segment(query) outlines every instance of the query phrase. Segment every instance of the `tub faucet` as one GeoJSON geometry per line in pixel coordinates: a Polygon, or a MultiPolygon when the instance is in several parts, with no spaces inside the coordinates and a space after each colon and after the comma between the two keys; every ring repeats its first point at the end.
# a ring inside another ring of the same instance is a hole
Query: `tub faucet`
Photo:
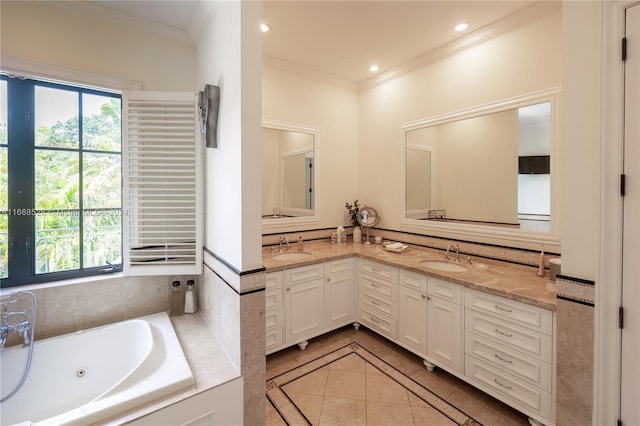
{"type": "Polygon", "coordinates": [[[449,244],[446,251],[445,256],[445,257],[448,261],[450,258],[450,252],[453,247],[454,251],[455,249],[456,255],[455,261],[458,262],[460,261],[459,254],[459,245],[457,244],[454,246],[453,244],[449,244]]]}
{"type": "Polygon", "coordinates": [[[29,329],[30,325],[27,319],[26,312],[8,312],[7,308],[7,304],[3,304],[2,322],[0,328],[0,349],[4,349],[9,332],[15,331],[22,335],[23,341],[23,346],[30,346],[29,329]],[[15,316],[21,316],[21,321],[13,324],[9,324],[9,318],[15,316]]]}

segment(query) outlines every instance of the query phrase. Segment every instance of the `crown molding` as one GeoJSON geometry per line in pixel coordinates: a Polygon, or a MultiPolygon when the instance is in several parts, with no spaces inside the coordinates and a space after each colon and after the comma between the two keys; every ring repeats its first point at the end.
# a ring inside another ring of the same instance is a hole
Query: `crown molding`
{"type": "Polygon", "coordinates": [[[70,68],[4,55],[0,55],[0,71],[4,74],[19,77],[31,78],[60,83],[71,83],[89,88],[97,88],[103,90],[109,90],[117,92],[124,90],[140,90],[142,86],[141,81],[130,79],[119,78],[88,71],[70,68]]]}
{"type": "Polygon", "coordinates": [[[513,31],[528,23],[561,9],[562,5],[561,1],[540,1],[481,28],[451,42],[431,50],[406,62],[377,75],[357,83],[357,91],[361,92],[431,64],[462,51],[513,31]]]}
{"type": "Polygon", "coordinates": [[[357,84],[348,80],[329,74],[321,72],[306,66],[290,62],[267,55],[263,55],[263,65],[264,65],[297,75],[298,75],[324,83],[330,84],[353,92],[357,92],[357,84]]]}

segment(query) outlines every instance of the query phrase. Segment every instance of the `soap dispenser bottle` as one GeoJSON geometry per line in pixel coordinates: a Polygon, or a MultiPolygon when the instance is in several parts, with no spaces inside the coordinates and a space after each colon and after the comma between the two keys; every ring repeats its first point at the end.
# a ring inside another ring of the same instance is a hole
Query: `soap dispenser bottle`
{"type": "Polygon", "coordinates": [[[169,294],[169,316],[178,316],[184,314],[184,302],[183,302],[181,285],[180,281],[177,280],[172,282],[172,285],[169,294]]]}
{"type": "Polygon", "coordinates": [[[194,280],[187,280],[187,288],[185,298],[184,313],[192,314],[197,312],[198,308],[197,299],[197,295],[194,288],[195,284],[194,280]]]}

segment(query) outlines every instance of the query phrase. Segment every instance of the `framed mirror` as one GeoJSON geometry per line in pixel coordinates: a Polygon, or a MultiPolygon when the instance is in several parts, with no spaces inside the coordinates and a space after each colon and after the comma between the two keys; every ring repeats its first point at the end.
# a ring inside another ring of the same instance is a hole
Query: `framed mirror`
{"type": "Polygon", "coordinates": [[[263,228],[315,222],[315,204],[317,189],[316,177],[317,161],[317,149],[319,130],[309,126],[269,121],[264,121],[262,128],[262,218],[263,228]]]}
{"type": "Polygon", "coordinates": [[[558,245],[556,218],[553,212],[555,116],[557,89],[402,125],[403,146],[404,192],[405,196],[403,226],[414,229],[429,230],[441,230],[520,239],[524,242],[544,242],[558,245]]]}

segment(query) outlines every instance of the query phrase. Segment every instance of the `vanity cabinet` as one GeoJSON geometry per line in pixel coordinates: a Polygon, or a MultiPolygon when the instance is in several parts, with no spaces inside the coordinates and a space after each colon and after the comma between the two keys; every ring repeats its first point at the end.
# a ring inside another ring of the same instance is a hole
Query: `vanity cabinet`
{"type": "Polygon", "coordinates": [[[324,264],[320,263],[312,265],[291,269],[284,271],[285,338],[286,343],[298,343],[322,333],[324,326],[325,309],[324,296],[324,264]]]}
{"type": "Polygon", "coordinates": [[[484,391],[518,409],[536,420],[546,423],[552,422],[554,416],[553,409],[553,314],[549,310],[467,288],[465,294],[465,375],[468,381],[484,391]]]}
{"type": "MultiPolygon", "coordinates": [[[[427,358],[431,362],[450,372],[457,373],[463,373],[463,354],[462,299],[463,289],[460,285],[432,277],[428,277],[428,286],[427,297],[428,301],[427,312],[427,358]]],[[[430,370],[433,370],[429,364],[425,363],[430,370]]]]}
{"type": "Polygon", "coordinates": [[[397,268],[366,259],[358,258],[359,307],[358,314],[359,321],[380,334],[391,339],[395,340],[397,331],[397,302],[398,272],[397,268]]]}
{"type": "Polygon", "coordinates": [[[269,354],[297,343],[302,350],[306,347],[308,339],[353,322],[356,318],[356,293],[354,263],[354,258],[346,258],[333,261],[278,271],[266,274],[265,314],[266,328],[266,353],[269,354]]]}
{"type": "Polygon", "coordinates": [[[427,276],[400,269],[399,274],[399,286],[398,295],[399,299],[398,328],[397,338],[399,343],[403,346],[421,356],[426,356],[427,352],[427,325],[428,323],[427,276]]]}

